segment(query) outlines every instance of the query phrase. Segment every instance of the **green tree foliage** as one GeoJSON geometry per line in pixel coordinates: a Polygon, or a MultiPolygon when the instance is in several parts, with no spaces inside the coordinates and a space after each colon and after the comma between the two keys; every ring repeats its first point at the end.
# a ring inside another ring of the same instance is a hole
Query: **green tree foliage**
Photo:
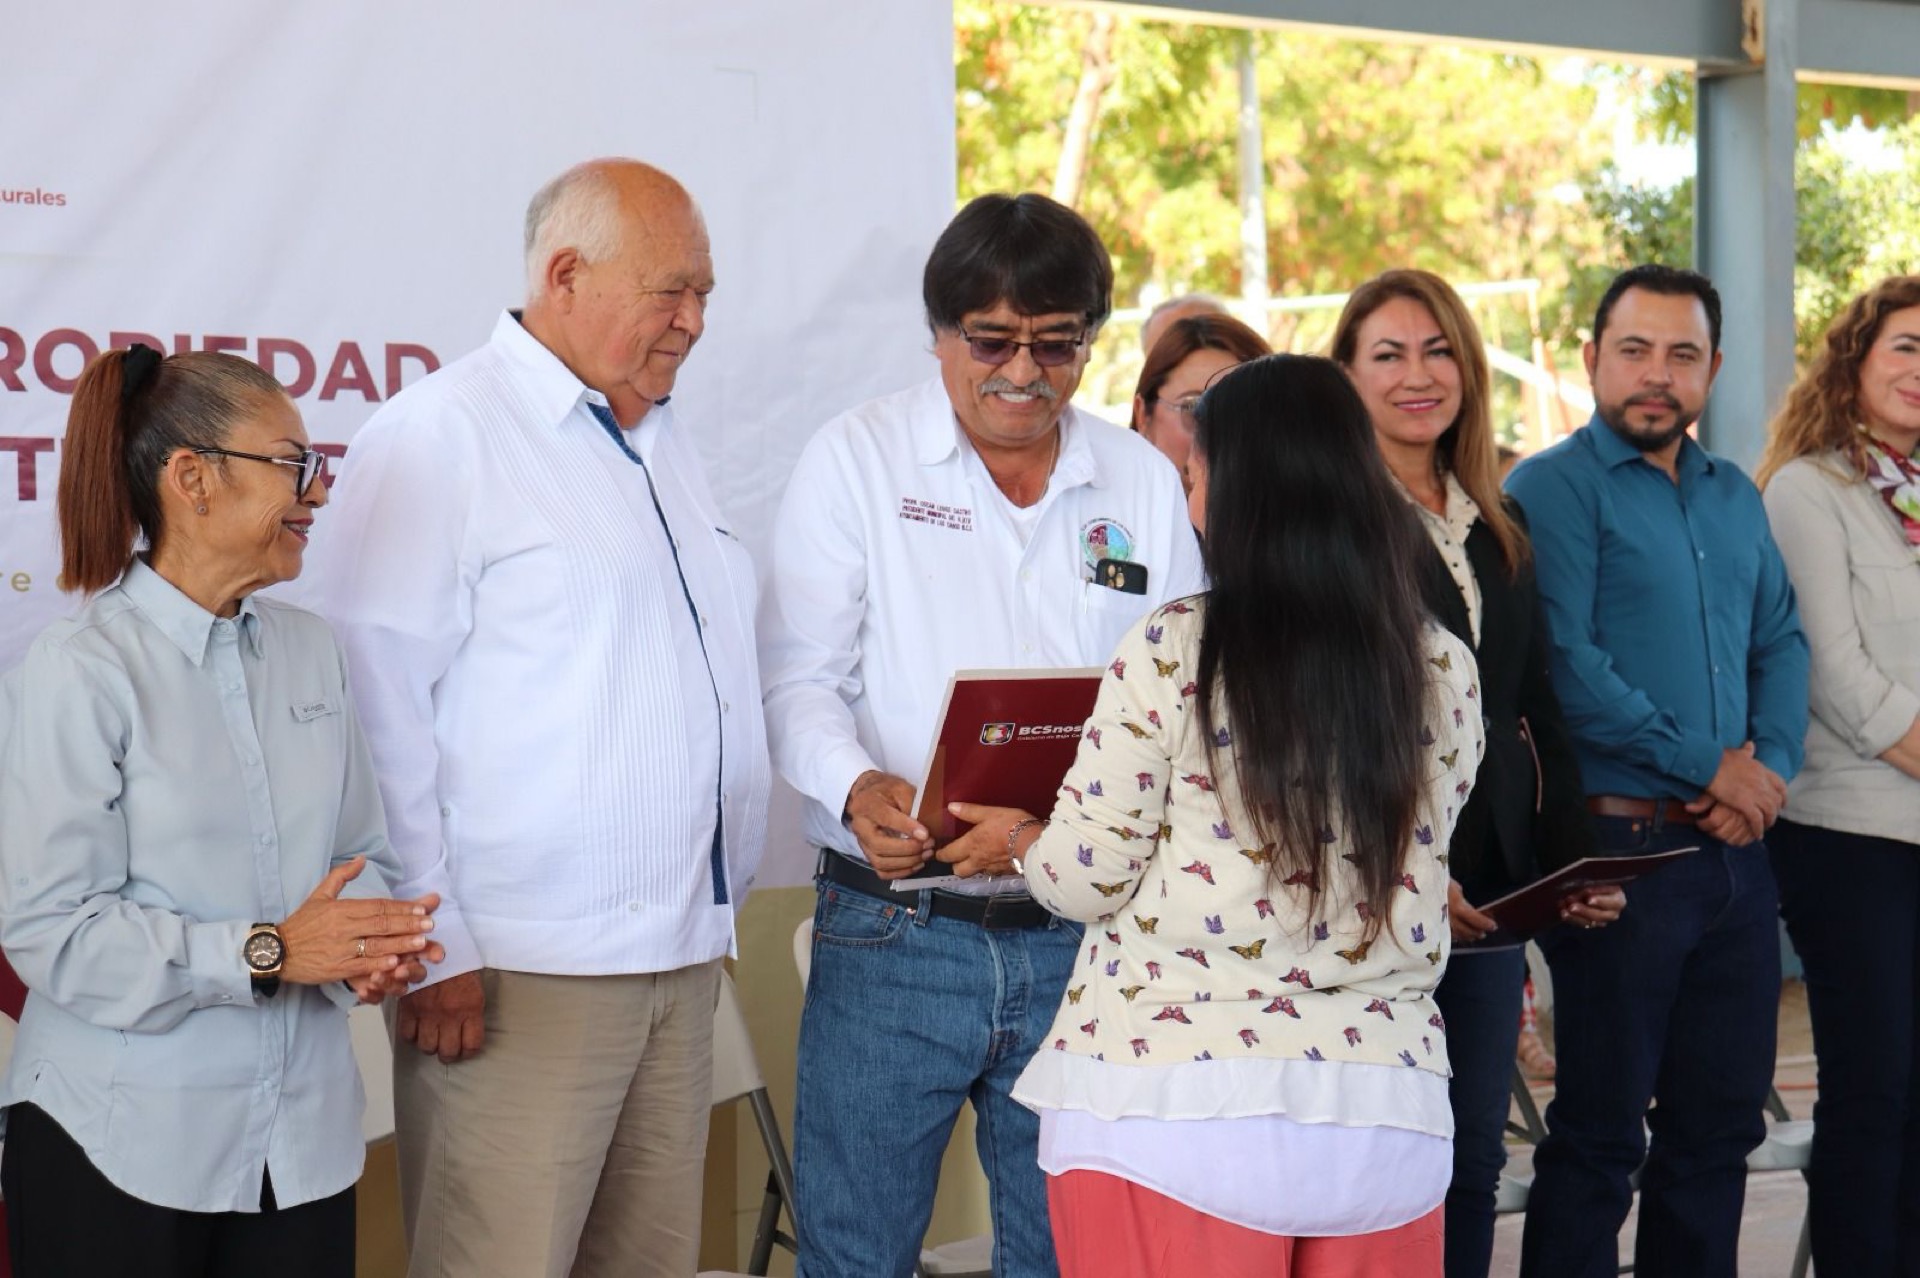
{"type": "MultiPolygon", "coordinates": [[[[1078,204],[1114,254],[1118,305],[1191,290],[1240,295],[1236,61],[1250,40],[1260,83],[1269,293],[1281,297],[1340,292],[1384,268],[1414,264],[1459,281],[1535,278],[1544,284],[1541,326],[1563,368],[1571,365],[1601,289],[1624,263],[1692,260],[1692,180],[1651,188],[1630,183],[1612,161],[1618,136],[1682,144],[1694,136],[1693,78],[1456,48],[1162,22],[1125,14],[1097,44],[1105,79],[1078,204]]],[[[1920,268],[1920,127],[1903,92],[1802,84],[1796,308],[1803,353],[1846,299],[1886,273],[1920,268]],[[1860,145],[1854,124],[1874,130],[1875,146],[1860,145]]],[[[996,0],[955,0],[959,183],[962,200],[989,190],[1051,190],[1095,18],[1088,10],[996,0]]],[[[1101,403],[1125,400],[1139,361],[1133,332],[1115,325],[1097,349],[1089,389],[1101,403]]],[[[1491,340],[1531,357],[1531,321],[1510,302],[1475,307],[1491,340]]],[[[1269,331],[1278,346],[1316,350],[1325,340],[1332,313],[1277,316],[1269,331]]]]}
{"type": "MultiPolygon", "coordinates": [[[[1252,34],[1262,95],[1270,292],[1281,295],[1336,291],[1389,266],[1415,264],[1469,279],[1538,275],[1563,284],[1569,252],[1594,251],[1600,242],[1579,204],[1576,180],[1603,156],[1606,131],[1594,120],[1594,91],[1534,58],[1263,31],[1252,34]]],[[[1240,293],[1236,157],[1237,57],[1247,34],[1224,28],[1128,19],[1119,24],[1114,52],[1117,74],[1106,94],[1081,209],[1100,230],[1114,256],[1122,305],[1138,300],[1144,290],[1240,293]]],[[[1092,16],[1077,10],[957,0],[958,148],[962,197],[1004,189],[1046,190],[1050,186],[1092,16]]]]}
{"type": "MultiPolygon", "coordinates": [[[[1902,90],[1867,87],[1802,83],[1797,85],[1797,131],[1802,140],[1814,139],[1825,127],[1844,128],[1857,122],[1871,130],[1906,120],[1910,113],[1910,97],[1902,90]]],[[[1676,70],[1661,78],[1650,90],[1639,119],[1646,134],[1668,142],[1691,142],[1694,136],[1696,91],[1692,75],[1676,70]]]]}
{"type": "MultiPolygon", "coordinates": [[[[1571,333],[1575,317],[1563,307],[1576,268],[1605,252],[1605,229],[1583,208],[1579,180],[1600,165],[1612,138],[1593,86],[1572,64],[1481,51],[1155,21],[1123,15],[1112,36],[1112,79],[1103,93],[1079,208],[1100,232],[1114,258],[1118,306],[1189,291],[1241,295],[1237,156],[1238,58],[1250,39],[1261,93],[1269,294],[1279,297],[1337,293],[1386,268],[1417,264],[1459,281],[1538,278],[1555,306],[1542,319],[1550,335],[1571,333]]],[[[1087,10],[989,0],[955,0],[959,194],[1051,189],[1094,17],[1087,10]]],[[[1099,343],[1082,392],[1097,403],[1127,400],[1140,363],[1134,328],[1113,324],[1099,343]]],[[[1523,304],[1509,298],[1477,307],[1488,336],[1524,358],[1533,355],[1531,323],[1523,304]]],[[[1267,334],[1280,348],[1319,350],[1330,334],[1332,310],[1276,314],[1267,334]]]]}
{"type": "Polygon", "coordinates": [[[1835,315],[1853,297],[1887,276],[1920,271],[1920,211],[1912,198],[1920,180],[1920,119],[1908,119],[1880,128],[1870,140],[1855,139],[1850,147],[1830,128],[1800,147],[1796,160],[1797,218],[1795,296],[1797,342],[1803,358],[1811,353],[1835,315]]]}
{"type": "Polygon", "coordinates": [[[1573,267],[1564,311],[1570,320],[1569,336],[1587,337],[1597,303],[1615,274],[1626,266],[1641,263],[1660,263],[1684,268],[1694,265],[1694,180],[1689,176],[1670,186],[1651,186],[1626,181],[1615,164],[1608,160],[1580,183],[1584,201],[1605,236],[1608,252],[1573,267]]]}
{"type": "MultiPolygon", "coordinates": [[[[1920,118],[1910,118],[1907,94],[1891,90],[1812,84],[1798,85],[1799,143],[1795,167],[1797,218],[1794,278],[1797,347],[1803,359],[1810,355],[1834,316],[1852,297],[1888,275],[1920,270],[1920,213],[1912,199],[1920,173],[1920,118]]],[[[1609,164],[1583,185],[1584,197],[1607,228],[1616,261],[1692,262],[1694,183],[1689,178],[1667,188],[1634,189],[1609,164]]],[[[1646,134],[1668,142],[1692,142],[1695,126],[1695,89],[1690,77],[1677,73],[1664,77],[1648,91],[1639,118],[1646,134]]],[[[1576,273],[1575,298],[1588,312],[1606,283],[1604,269],[1576,273]]]]}

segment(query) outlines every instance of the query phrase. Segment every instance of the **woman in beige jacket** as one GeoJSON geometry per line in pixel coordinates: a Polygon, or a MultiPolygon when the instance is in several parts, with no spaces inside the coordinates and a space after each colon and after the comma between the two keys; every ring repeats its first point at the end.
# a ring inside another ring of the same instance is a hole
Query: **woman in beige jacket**
{"type": "Polygon", "coordinates": [[[1772,528],[1790,574],[1811,651],[1811,715],[1804,768],[1791,785],[1784,814],[1768,838],[1789,933],[1804,963],[1818,1065],[1819,1094],[1810,1182],[1812,1249],[1819,1271],[1861,1278],[1920,1270],[1920,461],[1920,275],[1890,278],[1853,301],[1832,324],[1817,355],[1775,418],[1758,476],[1772,528]]]}

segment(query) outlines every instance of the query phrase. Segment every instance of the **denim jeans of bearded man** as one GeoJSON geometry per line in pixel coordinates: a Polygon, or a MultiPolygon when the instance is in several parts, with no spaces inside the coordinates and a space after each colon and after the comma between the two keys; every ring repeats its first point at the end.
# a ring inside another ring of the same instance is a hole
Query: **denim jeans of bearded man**
{"type": "Polygon", "coordinates": [[[1652,852],[1697,845],[1700,851],[1626,886],[1627,907],[1616,923],[1592,930],[1557,928],[1540,939],[1553,976],[1557,1071],[1555,1097],[1544,1116],[1549,1135],[1536,1154],[1522,1250],[1522,1278],[1611,1278],[1617,1267],[1617,1234],[1634,1200],[1630,1177],[1639,1168],[1639,1210],[1634,1259],[1636,1278],[1735,1278],[1748,1153],[1765,1138],[1764,1112],[1774,1065],[1780,982],[1777,888],[1764,843],[1731,848],[1690,827],[1654,828],[1649,820],[1596,817],[1601,847],[1610,854],[1652,852]]]}
{"type": "Polygon", "coordinates": [[[812,958],[800,1033],[795,1124],[795,1189],[801,1278],[904,1278],[913,1271],[932,1213],[943,1154],[963,1103],[975,1107],[977,1152],[989,1182],[995,1273],[1003,1278],[1057,1278],[1044,1179],[1037,1162],[1038,1118],[1008,1094],[1052,1024],[1079,949],[1080,926],[1055,918],[1034,927],[1000,929],[929,913],[922,894],[902,894],[892,902],[820,878],[812,958]]]}

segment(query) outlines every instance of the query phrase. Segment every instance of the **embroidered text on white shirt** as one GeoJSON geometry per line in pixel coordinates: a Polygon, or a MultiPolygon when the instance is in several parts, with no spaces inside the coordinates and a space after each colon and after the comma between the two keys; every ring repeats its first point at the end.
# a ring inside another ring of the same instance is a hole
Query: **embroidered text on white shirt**
{"type": "Polygon", "coordinates": [[[924,523],[956,531],[973,532],[973,511],[969,508],[952,506],[921,499],[903,497],[898,515],[902,520],[924,523]]]}

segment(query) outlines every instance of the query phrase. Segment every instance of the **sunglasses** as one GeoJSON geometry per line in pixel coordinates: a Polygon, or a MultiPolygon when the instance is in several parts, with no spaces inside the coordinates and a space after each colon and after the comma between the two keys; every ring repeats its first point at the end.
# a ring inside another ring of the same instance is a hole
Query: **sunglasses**
{"type": "Polygon", "coordinates": [[[324,455],[310,449],[303,450],[298,458],[275,457],[221,448],[195,448],[193,452],[203,455],[216,455],[258,461],[297,469],[295,496],[304,495],[312,485],[326,462],[324,455]]]}
{"type": "Polygon", "coordinates": [[[1073,338],[1053,338],[1027,341],[995,336],[975,336],[959,328],[958,333],[968,344],[972,358],[990,367],[1003,365],[1014,359],[1018,350],[1025,348],[1036,365],[1043,367],[1059,367],[1071,363],[1087,340],[1084,335],[1073,338]]]}

